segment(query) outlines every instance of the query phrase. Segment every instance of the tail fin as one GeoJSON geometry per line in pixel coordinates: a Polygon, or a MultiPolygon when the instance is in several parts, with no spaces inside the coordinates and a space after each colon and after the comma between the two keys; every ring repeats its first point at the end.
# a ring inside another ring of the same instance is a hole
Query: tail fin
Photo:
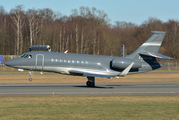
{"type": "Polygon", "coordinates": [[[125,57],[128,58],[137,60],[140,59],[140,55],[143,55],[158,58],[170,59],[172,58],[159,54],[158,53],[159,49],[162,43],[163,39],[165,35],[165,32],[159,31],[152,31],[153,35],[144,43],[138,48],[135,52],[128,56],[125,57]]]}

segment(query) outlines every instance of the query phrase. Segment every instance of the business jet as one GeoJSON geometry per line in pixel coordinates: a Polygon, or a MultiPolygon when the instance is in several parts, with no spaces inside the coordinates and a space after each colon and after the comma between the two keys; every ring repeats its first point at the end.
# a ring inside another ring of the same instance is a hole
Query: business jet
{"type": "Polygon", "coordinates": [[[94,87],[95,85],[95,77],[102,77],[106,78],[121,77],[131,74],[142,73],[154,70],[159,68],[163,66],[161,64],[157,62],[156,58],[168,59],[172,59],[171,58],[158,53],[160,47],[162,43],[163,39],[165,35],[165,32],[159,31],[152,31],[153,35],[134,52],[131,54],[125,57],[117,57],[98,55],[77,54],[73,53],[68,53],[66,50],[64,53],[60,52],[51,52],[50,46],[48,45],[42,45],[32,46],[28,49],[31,51],[25,53],[19,57],[9,60],[4,63],[7,66],[19,69],[20,70],[29,70],[29,81],[32,81],[31,74],[32,76],[32,71],[38,71],[42,72],[44,71],[49,72],[53,72],[63,74],[78,76],[83,76],[87,77],[88,81],[87,79],[86,85],[90,87],[94,87]]]}

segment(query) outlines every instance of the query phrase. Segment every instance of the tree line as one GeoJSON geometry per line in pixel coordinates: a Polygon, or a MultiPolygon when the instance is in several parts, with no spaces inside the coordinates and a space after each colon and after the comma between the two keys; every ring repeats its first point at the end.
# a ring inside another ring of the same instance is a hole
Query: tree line
{"type": "Polygon", "coordinates": [[[166,33],[165,37],[159,52],[162,54],[168,55],[178,62],[179,56],[179,21],[170,19],[166,22],[162,22],[162,21],[156,18],[149,18],[140,25],[137,25],[133,23],[128,23],[124,21],[116,21],[115,24],[111,25],[108,16],[104,11],[96,9],[95,7],[91,8],[82,6],[78,9],[72,9],[71,15],[67,16],[60,13],[57,13],[52,10],[48,8],[40,9],[29,9],[25,11],[23,5],[18,5],[10,10],[10,12],[6,12],[3,6],[0,6],[0,55],[20,55],[25,52],[29,51],[29,47],[33,45],[50,45],[53,51],[59,52],[63,52],[67,50],[71,53],[92,54],[100,55],[121,56],[121,45],[124,44],[128,54],[133,52],[144,42],[152,35],[151,31],[165,31],[166,33]]]}

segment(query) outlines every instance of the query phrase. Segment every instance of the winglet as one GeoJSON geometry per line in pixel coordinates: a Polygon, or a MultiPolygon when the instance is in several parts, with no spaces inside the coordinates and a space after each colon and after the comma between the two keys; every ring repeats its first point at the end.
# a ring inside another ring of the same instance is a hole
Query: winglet
{"type": "Polygon", "coordinates": [[[128,73],[132,67],[134,63],[133,61],[128,67],[121,72],[121,74],[117,75],[123,77],[128,74],[128,73]]]}

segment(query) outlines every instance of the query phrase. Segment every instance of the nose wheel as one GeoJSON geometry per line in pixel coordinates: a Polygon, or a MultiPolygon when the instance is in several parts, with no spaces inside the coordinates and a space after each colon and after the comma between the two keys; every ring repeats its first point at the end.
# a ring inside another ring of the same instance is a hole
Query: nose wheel
{"type": "Polygon", "coordinates": [[[29,81],[32,82],[32,78],[29,78],[29,81]]]}

